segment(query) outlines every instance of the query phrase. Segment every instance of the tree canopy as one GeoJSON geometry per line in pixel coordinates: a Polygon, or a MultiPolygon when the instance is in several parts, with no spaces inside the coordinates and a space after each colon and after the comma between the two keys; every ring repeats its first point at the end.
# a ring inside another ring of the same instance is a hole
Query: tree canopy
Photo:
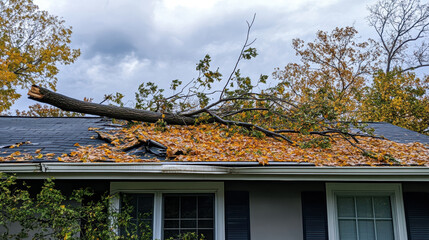
{"type": "Polygon", "coordinates": [[[416,131],[421,132],[427,128],[429,124],[429,79],[428,75],[425,79],[421,79],[411,72],[403,72],[396,69],[386,74],[387,73],[381,71],[375,74],[370,86],[366,88],[359,113],[360,120],[369,121],[382,121],[391,123],[395,125],[416,131]]]}
{"type": "Polygon", "coordinates": [[[320,121],[326,122],[339,121],[356,121],[356,116],[353,112],[357,111],[363,94],[361,90],[365,85],[367,80],[375,70],[378,64],[377,59],[379,54],[372,40],[358,42],[357,31],[354,27],[346,27],[344,28],[336,28],[331,32],[318,31],[314,41],[306,43],[300,39],[293,39],[293,45],[296,55],[300,57],[300,62],[287,64],[284,69],[277,68],[273,75],[278,82],[277,86],[274,89],[274,93],[279,95],[282,99],[287,99],[307,109],[311,118],[318,117],[320,121]]]}
{"type": "Polygon", "coordinates": [[[34,4],[32,0],[6,0],[0,2],[0,112],[8,110],[11,106],[20,96],[16,89],[21,88],[27,88],[33,84],[38,84],[55,90],[57,80],[56,75],[58,72],[57,64],[68,64],[73,63],[80,54],[79,50],[70,48],[71,27],[65,26],[64,20],[45,11],[39,10],[38,6],[34,4]]]}

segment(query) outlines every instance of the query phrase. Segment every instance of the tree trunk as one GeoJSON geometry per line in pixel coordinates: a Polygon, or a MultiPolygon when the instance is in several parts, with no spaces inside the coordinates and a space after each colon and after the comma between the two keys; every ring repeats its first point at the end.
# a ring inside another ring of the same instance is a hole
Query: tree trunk
{"type": "Polygon", "coordinates": [[[162,113],[135,109],[124,107],[120,107],[93,103],[82,101],[62,95],[36,85],[33,85],[28,94],[30,99],[52,105],[66,111],[70,111],[82,113],[102,116],[126,120],[133,120],[137,121],[150,122],[152,123],[162,119],[169,124],[176,125],[191,125],[195,123],[195,118],[191,117],[186,117],[175,114],[165,113],[163,118],[162,113]]]}

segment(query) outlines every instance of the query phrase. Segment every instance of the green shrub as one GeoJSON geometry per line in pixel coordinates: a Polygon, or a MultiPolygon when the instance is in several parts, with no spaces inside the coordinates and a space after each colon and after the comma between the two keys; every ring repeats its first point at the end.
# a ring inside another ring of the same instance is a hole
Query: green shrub
{"type": "MultiPolygon", "coordinates": [[[[89,189],[81,189],[75,190],[68,196],[64,195],[61,191],[55,188],[54,180],[48,179],[44,182],[39,192],[35,195],[30,194],[30,186],[24,183],[18,184],[16,177],[12,175],[8,175],[0,172],[0,240],[17,240],[31,237],[36,240],[47,239],[57,239],[72,240],[76,239],[89,240],[111,240],[133,239],[138,240],[152,240],[152,227],[144,221],[133,223],[131,214],[134,208],[128,204],[121,207],[121,211],[113,208],[111,203],[114,196],[106,194],[98,200],[93,200],[94,192],[89,189]],[[121,228],[121,235],[117,234],[121,228]],[[22,226],[17,229],[16,225],[22,226]]],[[[199,236],[195,233],[186,233],[168,240],[203,240],[204,236],[199,236]]],[[[141,219],[146,219],[152,213],[142,213],[141,219]]]]}

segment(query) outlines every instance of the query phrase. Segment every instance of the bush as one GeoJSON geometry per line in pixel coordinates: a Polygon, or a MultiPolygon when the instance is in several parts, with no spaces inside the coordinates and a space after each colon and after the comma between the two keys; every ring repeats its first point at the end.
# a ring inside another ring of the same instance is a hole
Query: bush
{"type": "MultiPolygon", "coordinates": [[[[55,184],[53,179],[47,179],[43,184],[40,190],[37,194],[30,194],[30,187],[25,182],[18,184],[16,177],[12,175],[8,175],[0,172],[0,239],[8,240],[12,239],[16,240],[32,237],[32,239],[65,239],[69,240],[78,239],[88,240],[103,239],[110,239],[117,240],[126,239],[147,240],[152,239],[152,230],[150,225],[144,222],[133,224],[131,214],[133,207],[125,203],[121,210],[113,209],[111,202],[114,197],[105,193],[100,200],[93,201],[94,192],[89,189],[81,189],[75,190],[68,196],[64,195],[61,191],[55,188],[55,184]],[[123,229],[122,236],[117,235],[118,229],[123,229]],[[20,228],[16,227],[18,224],[20,228]]],[[[204,236],[199,236],[194,233],[186,233],[168,240],[203,240],[204,236]]],[[[141,213],[146,215],[151,213],[141,213]]]]}

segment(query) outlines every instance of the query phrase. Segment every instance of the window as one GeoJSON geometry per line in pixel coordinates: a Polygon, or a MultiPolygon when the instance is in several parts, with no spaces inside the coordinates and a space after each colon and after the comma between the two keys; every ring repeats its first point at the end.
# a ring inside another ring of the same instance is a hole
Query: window
{"type": "Polygon", "coordinates": [[[132,219],[127,229],[120,229],[120,235],[125,236],[127,232],[132,232],[137,233],[140,238],[143,235],[148,238],[153,237],[152,233],[153,225],[153,218],[154,198],[154,194],[121,194],[121,205],[133,206],[133,210],[130,214],[132,219]]]}
{"type": "MultiPolygon", "coordinates": [[[[193,232],[199,235],[203,234],[206,240],[217,240],[224,239],[224,214],[223,183],[210,182],[188,183],[149,182],[137,183],[116,182],[111,184],[111,194],[120,193],[122,199],[115,199],[114,203],[118,208],[125,198],[133,206],[135,210],[132,214],[131,227],[139,226],[137,231],[140,235],[143,234],[145,228],[149,227],[153,232],[145,231],[150,233],[153,239],[165,239],[189,232],[193,232]]],[[[120,229],[120,234],[124,234],[126,229],[120,229]]]]}
{"type": "Polygon", "coordinates": [[[329,239],[334,240],[407,240],[401,186],[400,184],[359,184],[337,183],[329,183],[326,185],[327,193],[328,227],[329,239]]]}
{"type": "Polygon", "coordinates": [[[206,240],[213,240],[214,236],[214,196],[211,194],[194,194],[190,195],[176,194],[166,194],[163,198],[163,235],[166,239],[188,232],[195,232],[199,237],[202,233],[206,240]]]}

